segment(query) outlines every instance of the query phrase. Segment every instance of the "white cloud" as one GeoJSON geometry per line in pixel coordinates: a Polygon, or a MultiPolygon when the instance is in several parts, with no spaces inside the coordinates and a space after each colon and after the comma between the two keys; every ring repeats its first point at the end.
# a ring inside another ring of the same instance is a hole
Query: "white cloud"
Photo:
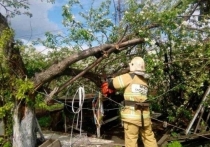
{"type": "Polygon", "coordinates": [[[33,45],[32,42],[24,39],[21,39],[21,40],[23,43],[28,45],[29,46],[33,46],[36,50],[38,52],[42,54],[47,54],[48,52],[48,51],[52,50],[52,49],[44,46],[40,44],[36,45],[33,45]]]}
{"type": "Polygon", "coordinates": [[[47,54],[49,50],[50,52],[51,49],[41,45],[39,45],[35,46],[35,47],[37,51],[38,52],[42,54],[47,54]]]}
{"type": "Polygon", "coordinates": [[[51,31],[55,32],[60,30],[60,29],[57,24],[49,20],[48,15],[49,10],[56,6],[55,4],[45,2],[41,2],[41,0],[30,0],[30,10],[29,10],[33,15],[34,16],[30,18],[29,16],[21,15],[10,19],[11,25],[11,27],[15,30],[17,39],[22,39],[30,41],[35,39],[44,37],[45,32],[50,31],[51,31]]]}

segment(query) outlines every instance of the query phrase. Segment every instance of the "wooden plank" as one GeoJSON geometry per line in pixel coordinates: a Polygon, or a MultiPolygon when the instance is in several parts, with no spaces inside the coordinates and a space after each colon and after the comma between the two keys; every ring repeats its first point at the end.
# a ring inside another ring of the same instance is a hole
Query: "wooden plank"
{"type": "Polygon", "coordinates": [[[44,143],[39,146],[40,147],[46,147],[52,143],[54,141],[51,139],[48,140],[47,139],[44,143]]]}
{"type": "Polygon", "coordinates": [[[184,142],[186,140],[191,140],[199,138],[203,137],[201,138],[210,138],[205,136],[210,136],[210,131],[207,131],[203,133],[190,134],[188,135],[183,135],[175,137],[170,136],[168,139],[168,141],[179,140],[180,142],[184,142]]]}
{"type": "Polygon", "coordinates": [[[50,139],[48,140],[47,140],[41,145],[38,147],[61,147],[61,145],[60,141],[56,139],[57,140],[50,139]]]}
{"type": "Polygon", "coordinates": [[[116,117],[113,117],[104,121],[103,121],[102,125],[103,125],[110,122],[115,120],[119,118],[119,116],[114,116],[116,117]]]}
{"type": "Polygon", "coordinates": [[[205,129],[206,131],[209,126],[208,123],[210,116],[210,110],[207,116],[206,121],[205,121],[207,125],[206,125],[205,129]]]}
{"type": "Polygon", "coordinates": [[[97,125],[96,124],[97,128],[97,138],[100,138],[101,136],[101,131],[100,130],[101,126],[97,125]]]}
{"type": "Polygon", "coordinates": [[[0,136],[4,136],[5,135],[5,131],[4,124],[3,120],[0,120],[0,136]]]}
{"type": "Polygon", "coordinates": [[[60,141],[59,140],[55,140],[54,142],[47,146],[48,147],[62,147],[60,141]]]}
{"type": "Polygon", "coordinates": [[[200,114],[196,127],[195,126],[194,135],[196,133],[198,129],[201,129],[201,122],[205,108],[203,107],[202,106],[200,114]]]}
{"type": "Polygon", "coordinates": [[[171,136],[168,134],[164,134],[161,139],[156,143],[160,146],[161,146],[166,143],[164,142],[167,142],[167,139],[171,136]]]}
{"type": "Polygon", "coordinates": [[[210,86],[209,86],[206,91],[203,97],[201,102],[198,107],[195,114],[190,123],[185,131],[186,136],[190,131],[190,130],[193,125],[195,121],[195,120],[200,112],[202,108],[204,103],[208,98],[208,96],[210,92],[210,86]]]}

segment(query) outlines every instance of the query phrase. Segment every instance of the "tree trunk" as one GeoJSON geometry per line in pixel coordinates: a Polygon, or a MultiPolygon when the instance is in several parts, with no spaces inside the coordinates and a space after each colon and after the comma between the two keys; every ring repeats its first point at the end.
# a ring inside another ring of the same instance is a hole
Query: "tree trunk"
{"type": "Polygon", "coordinates": [[[17,106],[13,114],[13,118],[14,122],[13,127],[13,147],[35,147],[37,138],[36,133],[36,120],[35,113],[34,109],[28,106],[21,106],[21,109],[24,109],[23,116],[20,115],[20,108],[17,106]]]}
{"type": "MultiPolygon", "coordinates": [[[[26,105],[24,97],[22,100],[15,99],[15,95],[13,95],[13,97],[15,101],[15,106],[14,111],[12,115],[13,115],[13,147],[35,147],[37,138],[36,133],[36,122],[35,111],[34,106],[30,106],[26,105]]],[[[14,37],[12,33],[11,34],[7,34],[9,38],[5,38],[5,44],[3,48],[3,52],[6,59],[7,65],[9,69],[10,81],[8,81],[11,86],[12,91],[17,90],[15,86],[14,87],[12,86],[15,82],[15,79],[19,78],[20,79],[25,79],[26,76],[27,78],[27,71],[24,64],[20,53],[19,48],[15,48],[14,43],[14,37]]],[[[0,13],[0,35],[2,35],[4,30],[8,29],[12,32],[8,25],[6,18],[0,13]]],[[[34,100],[34,97],[32,97],[31,101],[33,104],[34,100]]]]}

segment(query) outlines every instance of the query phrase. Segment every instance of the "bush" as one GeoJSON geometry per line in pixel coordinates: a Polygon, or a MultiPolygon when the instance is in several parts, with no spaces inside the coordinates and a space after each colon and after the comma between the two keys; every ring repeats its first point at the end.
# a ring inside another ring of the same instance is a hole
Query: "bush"
{"type": "Polygon", "coordinates": [[[49,127],[52,120],[50,116],[45,116],[38,119],[38,120],[40,127],[45,128],[49,127]]]}
{"type": "Polygon", "coordinates": [[[168,144],[167,145],[166,147],[182,147],[181,143],[177,141],[174,141],[168,144]]]}

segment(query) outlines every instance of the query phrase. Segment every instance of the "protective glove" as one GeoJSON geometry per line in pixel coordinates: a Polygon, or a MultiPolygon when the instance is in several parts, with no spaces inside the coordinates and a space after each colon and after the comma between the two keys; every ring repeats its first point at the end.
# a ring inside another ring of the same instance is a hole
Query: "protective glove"
{"type": "Polygon", "coordinates": [[[101,93],[105,96],[107,96],[108,92],[108,83],[107,82],[103,82],[101,86],[101,93]]]}
{"type": "Polygon", "coordinates": [[[115,90],[109,88],[108,86],[108,82],[104,82],[103,84],[102,82],[101,89],[101,93],[106,97],[107,97],[115,92],[115,90]]]}

